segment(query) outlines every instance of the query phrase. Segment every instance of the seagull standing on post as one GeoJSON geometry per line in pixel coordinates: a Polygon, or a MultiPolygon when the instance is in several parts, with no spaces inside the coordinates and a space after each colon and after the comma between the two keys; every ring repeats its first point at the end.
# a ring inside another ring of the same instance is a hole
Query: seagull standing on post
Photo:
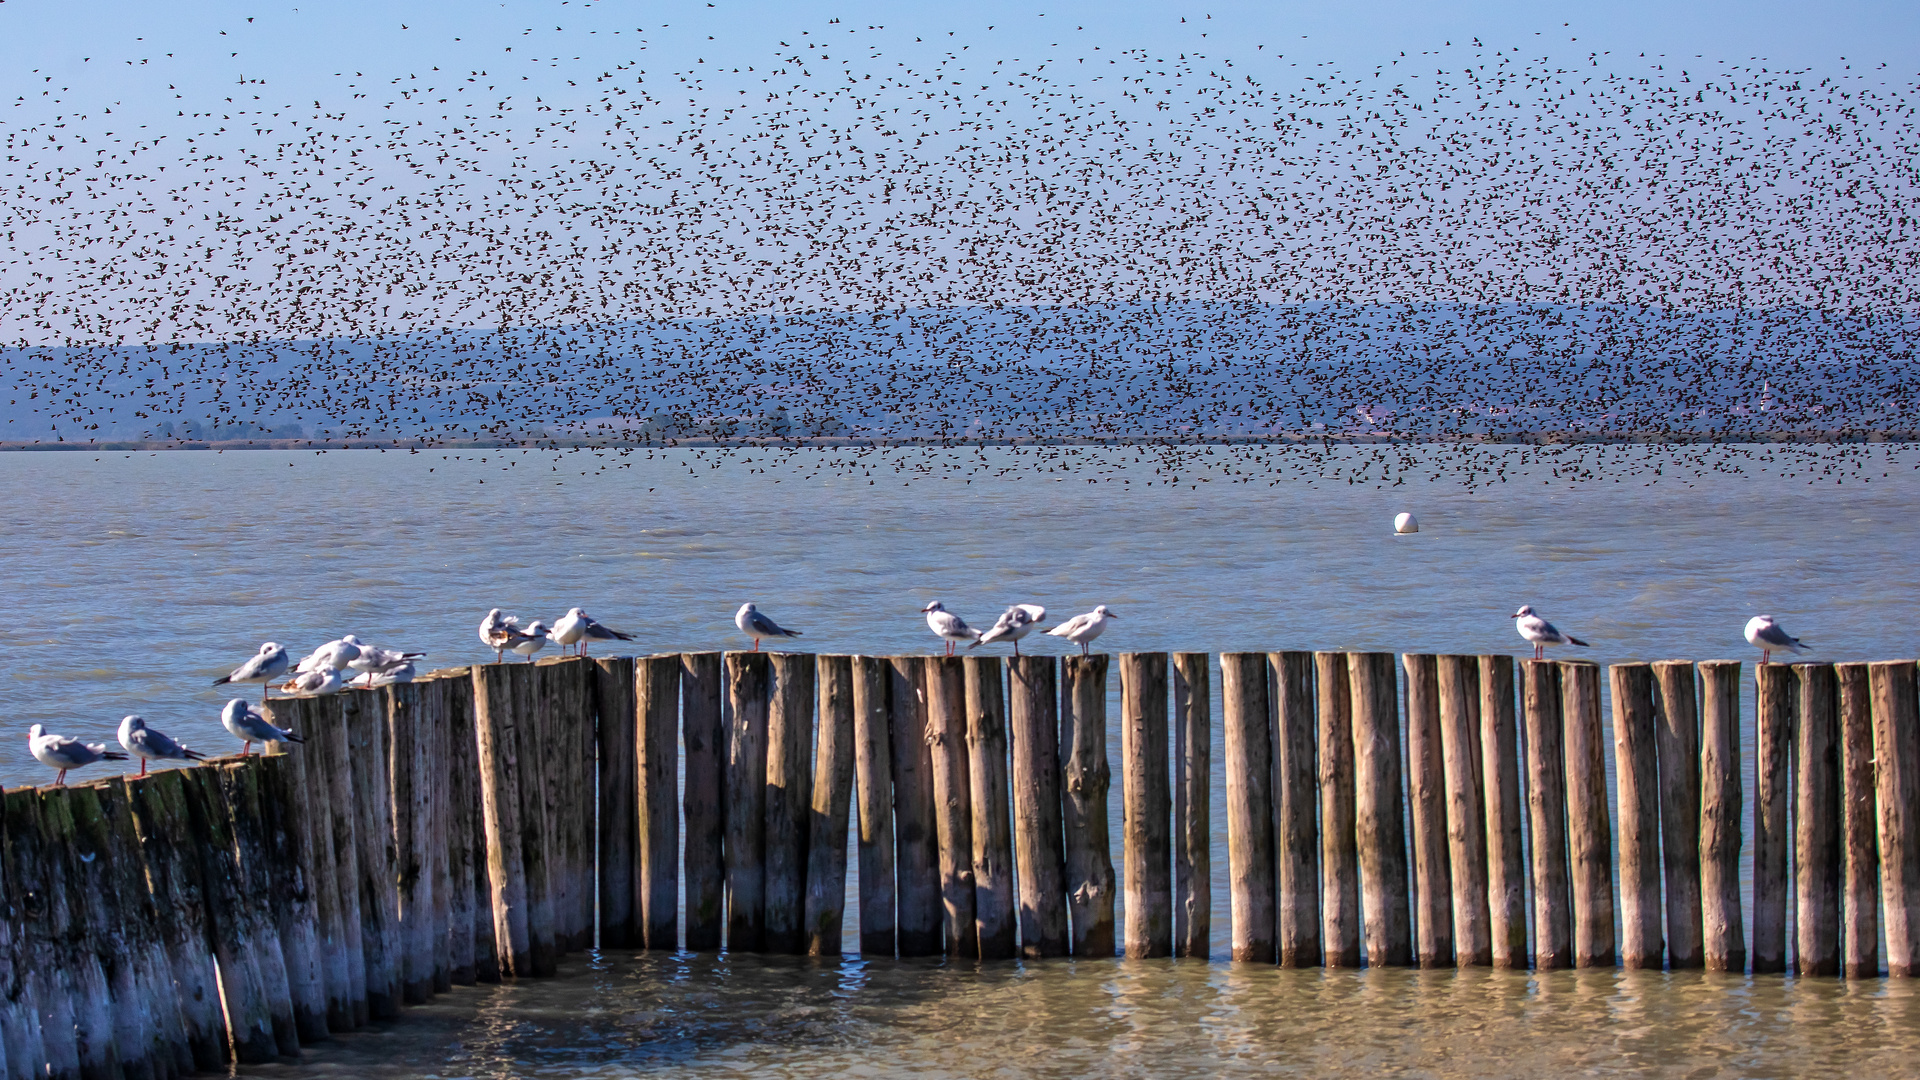
{"type": "Polygon", "coordinates": [[[767,638],[797,637],[801,635],[801,631],[783,628],[758,611],[754,603],[747,602],[736,612],[735,623],[738,629],[754,639],[753,651],[759,651],[761,640],[767,638]]]}
{"type": "Polygon", "coordinates": [[[1558,630],[1554,625],[1537,615],[1531,605],[1523,605],[1511,618],[1517,620],[1515,624],[1517,632],[1534,646],[1534,660],[1543,659],[1546,645],[1570,644],[1588,648],[1588,643],[1558,630]]]}
{"type": "Polygon", "coordinates": [[[1810,651],[1810,646],[1786,633],[1771,615],[1757,615],[1747,623],[1744,631],[1746,640],[1763,651],[1763,664],[1770,662],[1771,652],[1776,650],[1797,653],[1810,651]]]}
{"type": "Polygon", "coordinates": [[[1049,635],[1063,637],[1081,647],[1083,656],[1088,655],[1090,643],[1103,634],[1109,620],[1119,617],[1102,603],[1090,612],[1078,615],[1047,631],[1049,635]]]}
{"type": "Polygon", "coordinates": [[[221,723],[231,734],[243,740],[243,756],[250,755],[252,742],[285,742],[302,743],[306,741],[302,736],[276,726],[258,712],[251,709],[245,699],[233,699],[226,704],[221,715],[221,723]]]}
{"type": "Polygon", "coordinates": [[[577,645],[577,655],[586,656],[586,641],[591,640],[634,640],[632,635],[613,630],[595,621],[579,607],[573,607],[557,621],[550,632],[551,638],[565,648],[577,645]]]}
{"type": "Polygon", "coordinates": [[[953,647],[956,642],[977,640],[982,636],[981,632],[968,626],[962,618],[944,608],[941,602],[935,601],[920,610],[926,614],[929,629],[945,641],[945,656],[953,656],[953,647]]]}
{"type": "Polygon", "coordinates": [[[272,680],[287,670],[289,658],[285,648],[275,642],[267,642],[262,644],[256,654],[226,676],[216,680],[213,685],[217,686],[232,683],[261,683],[263,688],[263,704],[266,699],[267,689],[272,680]]]}
{"type": "Polygon", "coordinates": [[[33,724],[29,732],[29,749],[34,758],[43,764],[58,770],[55,786],[63,786],[67,772],[103,760],[126,760],[126,754],[108,750],[105,744],[86,744],[73,738],[47,733],[43,725],[33,724]]]}
{"type": "Polygon", "coordinates": [[[136,715],[129,715],[123,719],[118,732],[118,740],[124,749],[141,760],[140,776],[147,776],[149,760],[198,761],[205,756],[180,744],[162,732],[148,727],[144,719],[136,715]]]}
{"type": "Polygon", "coordinates": [[[1014,655],[1020,656],[1019,642],[1031,633],[1046,614],[1044,606],[1030,604],[1016,604],[1009,607],[989,630],[983,633],[970,645],[970,649],[1004,640],[1012,642],[1014,655]]]}

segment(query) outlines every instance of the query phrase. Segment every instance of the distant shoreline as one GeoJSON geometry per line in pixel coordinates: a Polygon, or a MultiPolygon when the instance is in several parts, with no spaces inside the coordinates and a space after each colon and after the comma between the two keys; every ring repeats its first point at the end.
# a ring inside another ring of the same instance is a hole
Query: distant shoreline
{"type": "Polygon", "coordinates": [[[1861,444],[1920,442],[1920,428],[1878,431],[1721,432],[1715,433],[1659,431],[1619,433],[1537,432],[1448,436],[1389,433],[1304,433],[1172,437],[1143,435],[1049,439],[1015,438],[795,438],[763,437],[730,439],[692,438],[650,441],[534,439],[454,440],[343,439],[90,441],[86,442],[0,442],[0,452],[304,450],[401,450],[746,449],[891,449],[971,447],[1089,447],[1283,445],[1460,445],[1487,446],[1861,444]]]}

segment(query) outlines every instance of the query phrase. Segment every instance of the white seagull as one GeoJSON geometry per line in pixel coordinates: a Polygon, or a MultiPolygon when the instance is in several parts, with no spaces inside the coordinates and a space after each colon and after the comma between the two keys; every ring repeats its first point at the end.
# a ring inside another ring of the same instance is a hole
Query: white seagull
{"type": "Polygon", "coordinates": [[[1033,632],[1039,622],[1045,618],[1045,608],[1038,605],[1028,604],[1016,604],[1009,607],[989,630],[983,633],[970,645],[969,649],[1004,640],[1013,642],[1014,656],[1019,656],[1019,642],[1033,632]]]}
{"type": "Polygon", "coordinates": [[[242,699],[233,699],[228,702],[221,712],[221,723],[233,736],[243,739],[243,756],[250,755],[252,742],[282,742],[305,743],[304,737],[274,725],[242,699]]]}
{"type": "Polygon", "coordinates": [[[296,664],[293,670],[297,674],[315,672],[325,668],[344,669],[361,655],[361,647],[353,635],[347,635],[342,638],[325,643],[296,664]]]}
{"type": "Polygon", "coordinates": [[[426,654],[419,652],[410,652],[367,645],[350,633],[341,640],[358,648],[358,656],[347,662],[346,667],[356,672],[369,675],[381,675],[417,660],[424,659],[426,654]]]}
{"type": "Polygon", "coordinates": [[[557,621],[550,632],[551,638],[565,648],[577,646],[578,655],[586,656],[586,643],[590,640],[609,640],[632,641],[634,636],[607,627],[594,620],[579,607],[573,607],[557,621]]]}
{"type": "Polygon", "coordinates": [[[363,689],[375,688],[402,683],[411,683],[417,674],[413,661],[404,661],[398,665],[384,668],[378,671],[367,671],[354,678],[347,684],[350,688],[363,689]]]}
{"type": "Polygon", "coordinates": [[[920,610],[925,613],[928,628],[945,641],[945,655],[953,656],[953,647],[956,642],[977,640],[982,636],[980,631],[968,626],[962,618],[944,608],[941,602],[935,601],[920,610]]]}
{"type": "Polygon", "coordinates": [[[1544,648],[1548,645],[1570,644],[1588,648],[1588,643],[1558,630],[1555,626],[1537,615],[1531,605],[1523,605],[1511,618],[1516,620],[1515,627],[1520,636],[1534,645],[1534,659],[1544,659],[1544,648]]]}
{"type": "Polygon", "coordinates": [[[68,771],[104,760],[126,760],[125,754],[108,750],[105,744],[86,744],[72,738],[47,733],[42,724],[31,725],[29,733],[29,747],[33,757],[45,765],[59,770],[54,786],[62,786],[68,771]]]}
{"type": "Polygon", "coordinates": [[[1097,605],[1091,612],[1078,615],[1047,631],[1049,635],[1062,637],[1081,646],[1082,655],[1088,655],[1089,644],[1105,631],[1108,621],[1119,617],[1105,605],[1097,605]]]}
{"type": "Polygon", "coordinates": [[[766,616],[758,611],[754,603],[749,602],[743,604],[735,615],[735,626],[754,640],[753,651],[759,651],[761,640],[769,638],[787,638],[801,636],[801,631],[781,627],[766,616]]]}
{"type": "Polygon", "coordinates": [[[275,642],[264,642],[256,654],[226,676],[216,680],[213,685],[217,686],[232,683],[260,683],[263,687],[263,703],[266,699],[267,684],[287,670],[289,658],[285,648],[275,642]]]}
{"type": "Polygon", "coordinates": [[[156,760],[196,761],[204,759],[204,755],[180,744],[162,732],[148,727],[144,719],[136,715],[129,715],[122,720],[118,733],[118,741],[127,752],[141,760],[140,776],[147,775],[149,761],[156,760]]]}
{"type": "Polygon", "coordinates": [[[496,662],[503,660],[504,651],[512,642],[513,636],[518,633],[516,618],[504,616],[501,609],[495,608],[489,611],[478,627],[478,637],[486,647],[496,649],[496,662]]]}
{"type": "Polygon", "coordinates": [[[1763,664],[1770,662],[1771,652],[1776,650],[1797,653],[1809,651],[1811,647],[1800,640],[1787,634],[1771,615],[1757,615],[1746,624],[1744,633],[1747,641],[1763,651],[1763,664]]]}
{"type": "Polygon", "coordinates": [[[338,669],[331,667],[322,667],[317,669],[298,673],[283,686],[282,690],[297,696],[311,697],[328,695],[340,692],[346,685],[338,669]]]}
{"type": "Polygon", "coordinates": [[[534,654],[540,651],[551,638],[549,631],[543,622],[535,620],[508,646],[509,650],[528,659],[531,663],[534,654]]]}

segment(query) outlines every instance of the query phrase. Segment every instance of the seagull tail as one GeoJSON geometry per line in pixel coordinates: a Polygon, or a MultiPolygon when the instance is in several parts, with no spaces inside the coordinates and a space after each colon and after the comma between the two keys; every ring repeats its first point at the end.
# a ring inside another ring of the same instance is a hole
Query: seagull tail
{"type": "Polygon", "coordinates": [[[413,661],[423,659],[428,655],[423,652],[416,653],[403,653],[402,659],[406,661],[413,661]]]}
{"type": "Polygon", "coordinates": [[[1570,644],[1583,647],[1590,647],[1589,643],[1567,634],[1566,639],[1570,644]]]}
{"type": "Polygon", "coordinates": [[[285,731],[283,734],[287,740],[296,743],[303,743],[307,741],[304,736],[290,731],[285,731]]]}
{"type": "Polygon", "coordinates": [[[205,760],[206,755],[202,753],[188,748],[182,747],[179,752],[185,759],[194,761],[205,760]]]}
{"type": "Polygon", "coordinates": [[[231,681],[231,676],[224,676],[215,680],[212,685],[216,686],[229,684],[231,681]]]}
{"type": "Polygon", "coordinates": [[[802,632],[798,630],[790,629],[783,629],[783,634],[788,637],[796,637],[801,636],[802,632]]]}
{"type": "Polygon", "coordinates": [[[984,643],[984,638],[977,638],[967,646],[969,650],[977,648],[984,643]]]}
{"type": "Polygon", "coordinates": [[[124,752],[112,751],[104,751],[102,754],[102,759],[112,761],[122,761],[128,759],[128,755],[124,752]]]}

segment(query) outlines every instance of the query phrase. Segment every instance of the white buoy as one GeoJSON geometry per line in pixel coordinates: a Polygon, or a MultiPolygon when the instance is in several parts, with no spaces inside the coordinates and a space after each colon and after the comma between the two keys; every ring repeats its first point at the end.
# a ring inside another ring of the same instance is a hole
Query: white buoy
{"type": "Polygon", "coordinates": [[[1420,532],[1418,522],[1414,515],[1410,513],[1403,512],[1396,516],[1394,523],[1394,529],[1397,534],[1408,534],[1420,532]]]}

